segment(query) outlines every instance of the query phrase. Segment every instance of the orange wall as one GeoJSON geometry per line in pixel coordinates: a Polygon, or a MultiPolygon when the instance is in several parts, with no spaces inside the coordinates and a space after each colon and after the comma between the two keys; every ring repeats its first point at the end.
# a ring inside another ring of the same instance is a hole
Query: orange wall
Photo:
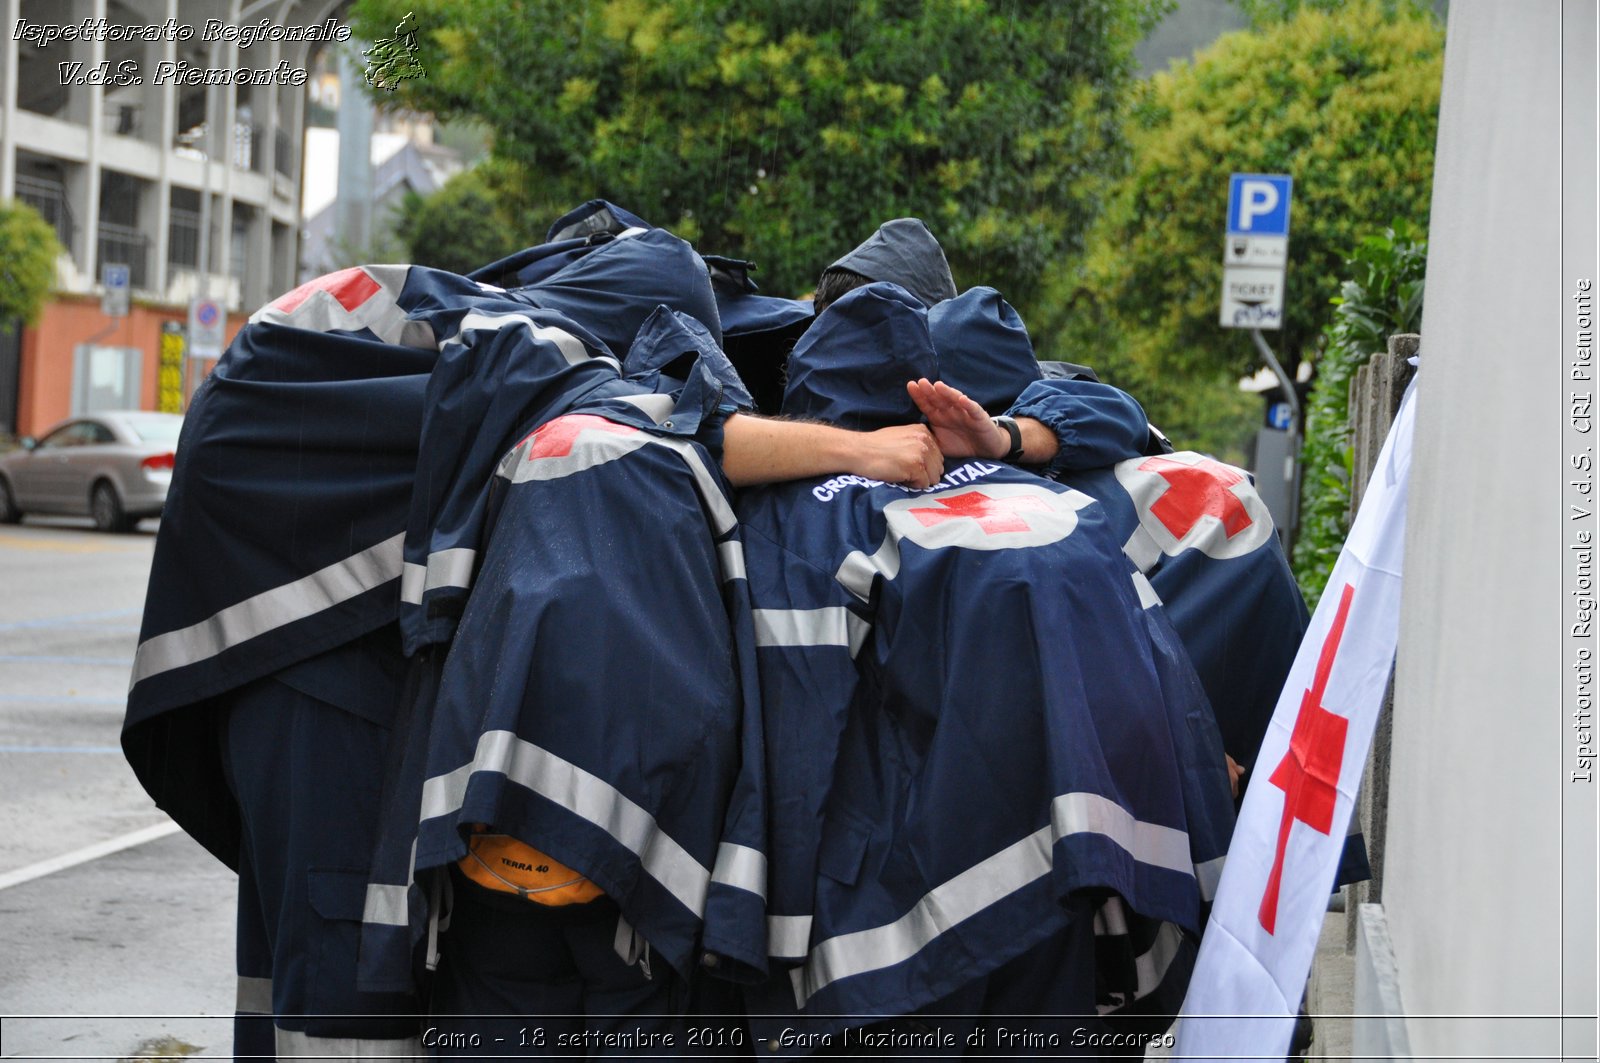
{"type": "MultiPolygon", "coordinates": [[[[91,342],[107,346],[136,347],[144,351],[140,407],[154,410],[156,403],[160,330],[164,321],[187,322],[187,308],[134,303],[125,318],[113,319],[101,314],[99,298],[92,296],[57,294],[45,308],[37,325],[25,329],[22,340],[17,435],[37,435],[70,413],[75,345],[91,342]]],[[[249,316],[243,313],[229,314],[226,332],[229,342],[249,316]]]]}

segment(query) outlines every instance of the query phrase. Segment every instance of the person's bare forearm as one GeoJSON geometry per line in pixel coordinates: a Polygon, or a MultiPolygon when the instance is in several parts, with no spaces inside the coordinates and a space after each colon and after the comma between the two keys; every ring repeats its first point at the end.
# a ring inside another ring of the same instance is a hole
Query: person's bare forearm
{"type": "MultiPolygon", "coordinates": [[[[1010,434],[992,421],[980,405],[960,391],[944,383],[923,379],[908,383],[908,392],[926,417],[945,456],[955,458],[972,456],[995,459],[1006,457],[1012,447],[1010,434]]],[[[1059,452],[1059,441],[1054,431],[1042,422],[1030,417],[1019,417],[1015,420],[1021,435],[1022,452],[1018,460],[1026,464],[1046,464],[1059,452]]]]}
{"type": "Polygon", "coordinates": [[[943,472],[942,456],[931,434],[922,425],[897,426],[870,432],[856,432],[825,424],[734,414],[725,421],[722,464],[724,473],[735,488],[837,473],[851,473],[875,479],[923,488],[937,481],[943,472]]]}
{"type": "Polygon", "coordinates": [[[1051,461],[1059,451],[1059,440],[1055,432],[1042,422],[1030,417],[1017,417],[1015,420],[1022,434],[1023,452],[1018,460],[1022,463],[1042,465],[1051,461]]]}

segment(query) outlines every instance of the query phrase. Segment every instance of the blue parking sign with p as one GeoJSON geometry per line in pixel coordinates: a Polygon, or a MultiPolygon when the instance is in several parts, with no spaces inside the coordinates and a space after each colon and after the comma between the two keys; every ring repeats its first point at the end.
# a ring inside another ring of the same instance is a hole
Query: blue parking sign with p
{"type": "Polygon", "coordinates": [[[1288,175],[1254,174],[1236,174],[1230,177],[1227,231],[1229,235],[1264,236],[1287,236],[1289,229],[1289,210],[1293,178],[1288,175]]]}

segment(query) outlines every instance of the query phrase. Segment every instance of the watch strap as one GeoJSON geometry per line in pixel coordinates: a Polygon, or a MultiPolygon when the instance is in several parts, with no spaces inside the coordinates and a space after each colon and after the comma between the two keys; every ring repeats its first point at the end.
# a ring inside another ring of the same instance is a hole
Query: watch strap
{"type": "Polygon", "coordinates": [[[1014,418],[1002,415],[991,418],[992,422],[1006,432],[1010,441],[1010,447],[1003,460],[1009,463],[1014,463],[1022,457],[1024,449],[1021,430],[1014,418]]]}

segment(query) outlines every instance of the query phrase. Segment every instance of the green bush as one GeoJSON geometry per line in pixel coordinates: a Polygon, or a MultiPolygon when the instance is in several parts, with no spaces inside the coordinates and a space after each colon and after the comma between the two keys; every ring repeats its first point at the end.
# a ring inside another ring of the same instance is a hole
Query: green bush
{"type": "Polygon", "coordinates": [[[496,193],[496,174],[481,166],[456,175],[427,197],[409,193],[398,207],[394,233],[405,246],[408,262],[464,274],[509,254],[527,245],[501,204],[503,197],[496,193]]]}
{"type": "Polygon", "coordinates": [[[1219,326],[1224,217],[1228,177],[1233,172],[1288,173],[1294,180],[1284,328],[1268,336],[1289,371],[1310,354],[1338,285],[1343,255],[1360,237],[1398,216],[1426,225],[1442,71],[1443,31],[1432,13],[1407,3],[1380,4],[1367,0],[1324,11],[1310,6],[1257,30],[1225,35],[1189,62],[1157,75],[1136,90],[1126,125],[1131,164],[1091,234],[1082,260],[1058,278],[1046,314],[1029,320],[1047,354],[1104,368],[1106,378],[1130,386],[1178,443],[1227,455],[1250,434],[1258,403],[1237,394],[1236,380],[1260,364],[1247,333],[1219,326]]]}
{"type": "Polygon", "coordinates": [[[64,252],[53,228],[28,204],[18,201],[0,204],[0,328],[8,328],[18,318],[27,325],[36,322],[54,281],[56,258],[64,252]]]}
{"type": "Polygon", "coordinates": [[[561,209],[601,195],[697,243],[705,251],[755,258],[765,291],[793,295],[809,290],[821,269],[893,216],[923,216],[947,250],[958,283],[999,286],[1024,312],[1054,264],[1076,251],[1099,206],[1100,178],[1121,156],[1119,105],[1133,71],[1132,50],[1171,0],[864,0],[845,4],[790,0],[579,0],[563,4],[506,4],[504,0],[357,0],[350,11],[357,33],[385,37],[404,14],[414,11],[423,76],[379,97],[448,117],[471,115],[493,131],[495,157],[525,175],[500,206],[515,218],[541,217],[520,236],[532,242],[561,209]]]}
{"type": "Polygon", "coordinates": [[[1301,492],[1300,524],[1293,555],[1293,570],[1309,605],[1315,607],[1348,532],[1348,514],[1354,457],[1349,432],[1349,385],[1357,369],[1375,353],[1385,350],[1389,335],[1415,331],[1421,320],[1426,255],[1426,240],[1414,225],[1397,220],[1391,227],[1360,242],[1347,261],[1346,279],[1334,300],[1333,320],[1324,328],[1322,348],[1316,359],[1316,382],[1308,398],[1301,492]]]}

